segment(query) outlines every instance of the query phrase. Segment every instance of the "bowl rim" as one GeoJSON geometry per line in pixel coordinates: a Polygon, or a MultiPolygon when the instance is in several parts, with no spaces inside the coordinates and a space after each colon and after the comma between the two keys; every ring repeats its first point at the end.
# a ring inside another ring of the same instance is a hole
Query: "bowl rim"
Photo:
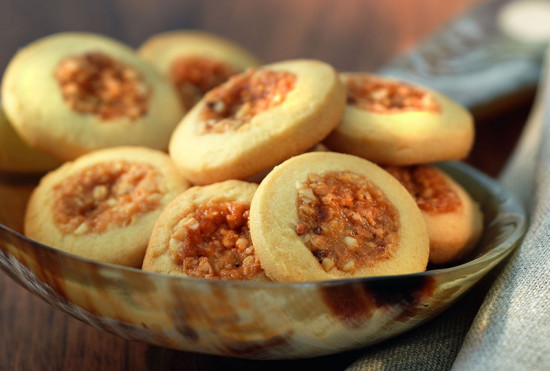
{"type": "MultiPolygon", "coordinates": [[[[214,280],[192,277],[173,275],[164,273],[144,271],[138,268],[123,266],[91,259],[60,250],[31,239],[16,231],[0,223],[0,229],[23,240],[34,248],[43,248],[54,254],[58,254],[69,260],[76,260],[94,266],[100,271],[105,269],[110,270],[120,270],[127,274],[134,274],[152,276],[156,280],[165,280],[173,282],[188,283],[218,287],[236,286],[249,288],[280,287],[298,287],[305,288],[310,286],[319,287],[327,287],[345,284],[357,284],[385,282],[404,279],[423,277],[458,271],[495,259],[500,260],[513,251],[520,243],[526,232],[528,225],[528,220],[525,209],[516,196],[505,188],[503,184],[471,166],[460,161],[449,161],[433,164],[439,168],[460,174],[465,174],[497,201],[498,209],[498,214],[505,213],[510,216],[514,216],[515,226],[506,239],[490,250],[475,258],[459,264],[442,268],[430,269],[422,272],[405,274],[337,279],[320,281],[307,281],[303,282],[293,281],[286,282],[233,280],[214,280]]],[[[464,179],[453,177],[455,181],[462,185],[464,179]]]]}

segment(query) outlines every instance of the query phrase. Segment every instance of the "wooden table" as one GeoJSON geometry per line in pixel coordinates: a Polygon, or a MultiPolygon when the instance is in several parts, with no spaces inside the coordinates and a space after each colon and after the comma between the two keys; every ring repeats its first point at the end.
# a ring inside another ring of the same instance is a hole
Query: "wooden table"
{"type": "MultiPolygon", "coordinates": [[[[386,2],[375,0],[271,0],[267,1],[239,0],[225,1],[173,0],[158,2],[139,0],[122,0],[114,2],[65,1],[57,2],[8,0],[0,2],[0,67],[2,71],[17,48],[39,37],[55,32],[70,30],[83,30],[107,34],[135,46],[154,33],[170,29],[193,28],[211,31],[228,37],[253,51],[266,62],[296,58],[316,58],[329,62],[340,70],[373,71],[399,53],[404,51],[479,0],[425,0],[421,2],[406,0],[386,2]]],[[[349,353],[309,360],[267,362],[242,360],[173,351],[126,340],[92,328],[51,307],[19,286],[2,272],[0,276],[0,370],[68,370],[217,369],[278,369],[293,366],[341,369],[349,363],[349,353]]],[[[479,151],[474,156],[479,156],[477,164],[490,173],[497,173],[503,158],[489,159],[479,151]]],[[[510,138],[517,136],[517,129],[511,128],[510,138]]],[[[490,131],[485,135],[489,141],[493,137],[490,131]]]]}

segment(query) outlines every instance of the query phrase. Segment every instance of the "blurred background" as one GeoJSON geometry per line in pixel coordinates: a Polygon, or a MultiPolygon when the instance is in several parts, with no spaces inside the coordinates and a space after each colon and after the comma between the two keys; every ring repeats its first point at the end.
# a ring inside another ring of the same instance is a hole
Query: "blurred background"
{"type": "Polygon", "coordinates": [[[136,47],[153,34],[164,31],[178,29],[199,29],[216,33],[231,39],[249,49],[266,62],[297,58],[316,58],[330,63],[340,70],[373,70],[384,64],[394,56],[406,50],[453,18],[482,1],[478,0],[394,0],[390,1],[366,0],[126,0],[74,0],[45,1],[33,0],[1,0],[0,5],[0,67],[2,71],[17,49],[36,39],[52,33],[66,31],[87,31],[105,34],[136,47]]]}

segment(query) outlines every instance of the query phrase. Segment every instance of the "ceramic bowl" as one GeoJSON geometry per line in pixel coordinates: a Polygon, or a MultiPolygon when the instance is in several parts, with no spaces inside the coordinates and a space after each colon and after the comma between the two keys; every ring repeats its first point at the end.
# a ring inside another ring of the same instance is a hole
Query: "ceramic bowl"
{"type": "Polygon", "coordinates": [[[19,179],[0,178],[0,267],[17,282],[55,307],[95,327],[129,339],[180,350],[246,358],[275,359],[319,356],[369,345],[401,333],[429,320],[447,308],[509,254],[519,244],[527,225],[525,213],[518,201],[497,182],[464,164],[453,162],[440,165],[443,169],[461,183],[481,205],[485,216],[485,229],[481,240],[473,254],[462,263],[447,267],[432,267],[426,272],[406,275],[306,283],[286,283],[214,281],[157,274],[89,260],[59,251],[26,238],[19,233],[26,199],[33,185],[19,179]]]}

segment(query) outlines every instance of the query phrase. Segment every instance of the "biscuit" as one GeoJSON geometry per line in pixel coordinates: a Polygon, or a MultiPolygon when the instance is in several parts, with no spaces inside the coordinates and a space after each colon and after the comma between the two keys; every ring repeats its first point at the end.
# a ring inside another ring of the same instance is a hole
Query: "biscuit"
{"type": "Polygon", "coordinates": [[[291,158],[276,168],[261,182],[252,202],[250,212],[250,225],[252,240],[261,263],[267,275],[275,281],[310,281],[412,273],[425,271],[428,261],[429,247],[428,232],[420,211],[410,194],[395,178],[376,165],[359,157],[331,152],[312,152],[291,158]]]}
{"type": "Polygon", "coordinates": [[[439,93],[420,86],[385,77],[362,73],[344,73],[340,75],[347,89],[347,107],[341,123],[326,139],[325,143],[330,149],[359,156],[379,164],[392,165],[409,165],[461,159],[468,155],[472,147],[474,139],[473,119],[471,113],[457,103],[439,93]]]}
{"type": "Polygon", "coordinates": [[[261,63],[253,54],[235,43],[219,36],[201,31],[180,30],[157,34],[145,41],[137,50],[138,54],[157,68],[162,73],[169,78],[179,92],[184,107],[188,110],[208,91],[224,82],[231,76],[242,72],[248,68],[257,66],[261,63]]]}
{"type": "Polygon", "coordinates": [[[3,111],[0,107],[0,171],[15,173],[42,173],[55,168],[61,164],[59,161],[31,147],[20,138],[11,125],[5,116],[3,111]]]}
{"type": "Polygon", "coordinates": [[[177,93],[168,80],[155,69],[136,55],[132,49],[114,40],[102,36],[85,33],[62,33],[52,35],[36,41],[21,49],[10,61],[2,81],[2,96],[5,112],[17,132],[29,145],[64,161],[72,160],[81,155],[96,149],[118,146],[142,146],[166,151],[171,133],[184,114],[177,93]]]}
{"type": "Polygon", "coordinates": [[[250,202],[257,188],[256,184],[235,180],[229,180],[207,186],[197,186],[189,189],[168,205],[155,224],[143,264],[143,270],[193,277],[228,280],[268,280],[261,267],[251,242],[248,223],[250,202]]]}
{"type": "Polygon", "coordinates": [[[46,175],[33,192],[27,206],[24,224],[24,232],[27,237],[55,248],[88,258],[115,264],[137,267],[141,266],[152,228],[163,208],[178,195],[190,186],[179,174],[167,154],[159,151],[137,147],[119,147],[92,152],[62,166],[46,175]]]}
{"type": "Polygon", "coordinates": [[[433,264],[444,264],[458,261],[468,255],[475,247],[481,236],[483,228],[483,215],[479,206],[464,189],[445,173],[434,166],[422,165],[423,166],[400,167],[385,167],[387,171],[398,179],[407,189],[416,201],[422,213],[427,226],[430,238],[430,254],[429,261],[433,264]]]}
{"type": "Polygon", "coordinates": [[[211,91],[186,115],[175,131],[170,141],[169,152],[179,169],[188,179],[197,184],[206,184],[229,179],[246,179],[261,171],[278,164],[292,156],[304,152],[322,140],[340,122],[345,104],[345,92],[334,69],[325,63],[311,60],[295,60],[264,66],[233,77],[225,83],[211,91]]]}
{"type": "MultiPolygon", "coordinates": [[[[273,169],[273,166],[269,168],[264,170],[246,179],[246,181],[260,184],[261,182],[273,169]]],[[[305,152],[319,152],[328,151],[327,147],[321,143],[318,143],[307,151],[305,152]]]]}

